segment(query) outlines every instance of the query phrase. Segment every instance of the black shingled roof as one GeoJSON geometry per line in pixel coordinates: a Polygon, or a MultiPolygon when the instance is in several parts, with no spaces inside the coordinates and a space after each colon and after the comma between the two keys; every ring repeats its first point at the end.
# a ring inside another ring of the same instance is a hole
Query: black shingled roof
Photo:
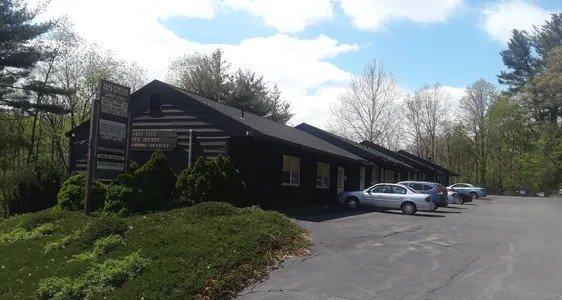
{"type": "Polygon", "coordinates": [[[234,108],[200,96],[178,87],[156,80],[146,85],[156,84],[160,84],[173,89],[180,93],[189,97],[203,104],[232,119],[249,127],[262,135],[273,139],[291,143],[319,152],[335,155],[346,159],[350,159],[367,164],[369,162],[354,154],[329,143],[317,137],[287,125],[279,123],[251,113],[245,112],[243,117],[240,109],[234,108]]]}
{"type": "Polygon", "coordinates": [[[415,155],[403,150],[400,150],[396,152],[412,159],[428,165],[433,167],[434,168],[438,169],[443,172],[453,176],[460,176],[459,174],[455,172],[436,164],[432,162],[415,155]]]}
{"type": "Polygon", "coordinates": [[[346,138],[339,136],[306,123],[302,123],[294,127],[318,137],[328,142],[344,149],[370,161],[376,161],[381,162],[385,165],[390,166],[397,165],[404,168],[413,169],[410,165],[404,163],[376,150],[357,143],[346,138]]]}

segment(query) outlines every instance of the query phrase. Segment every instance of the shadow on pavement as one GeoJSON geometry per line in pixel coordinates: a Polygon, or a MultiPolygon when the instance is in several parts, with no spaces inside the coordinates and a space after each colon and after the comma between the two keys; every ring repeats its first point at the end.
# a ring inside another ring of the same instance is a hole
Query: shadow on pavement
{"type": "MultiPolygon", "coordinates": [[[[409,215],[409,216],[414,217],[428,217],[439,218],[443,218],[446,216],[431,213],[423,212],[417,212],[417,213],[413,215],[409,215]]],[[[399,211],[389,210],[378,210],[372,209],[371,212],[376,212],[378,213],[391,214],[401,215],[408,216],[399,211]]]]}
{"type": "Polygon", "coordinates": [[[446,208],[455,209],[460,209],[464,210],[467,209],[467,208],[455,206],[449,206],[446,208]]]}
{"type": "Polygon", "coordinates": [[[438,213],[453,214],[460,214],[463,212],[455,211],[449,211],[441,209],[438,209],[438,210],[434,212],[438,213]]]}
{"type": "Polygon", "coordinates": [[[281,212],[289,217],[297,220],[313,222],[323,222],[323,221],[347,217],[351,216],[360,215],[371,212],[371,211],[364,209],[347,209],[343,207],[337,206],[310,206],[305,208],[297,209],[285,210],[281,212]]]}
{"type": "MultiPolygon", "coordinates": [[[[378,213],[404,215],[400,210],[384,210],[372,208],[347,209],[338,205],[334,206],[312,206],[299,209],[282,210],[281,212],[291,218],[302,221],[315,222],[319,222],[352,216],[375,212],[378,213]]],[[[445,217],[444,215],[422,212],[418,212],[410,217],[428,217],[441,218],[445,217]]],[[[459,212],[448,212],[451,213],[461,213],[459,212]]]]}

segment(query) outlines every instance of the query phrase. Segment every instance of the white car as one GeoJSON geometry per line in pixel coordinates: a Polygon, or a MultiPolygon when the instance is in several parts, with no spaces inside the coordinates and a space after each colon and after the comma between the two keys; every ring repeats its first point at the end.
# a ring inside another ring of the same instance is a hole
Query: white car
{"type": "Polygon", "coordinates": [[[349,208],[353,209],[362,206],[369,206],[390,209],[401,209],[404,214],[414,214],[418,211],[433,211],[435,208],[435,204],[431,202],[431,195],[418,193],[405,185],[386,183],[381,183],[372,186],[362,191],[346,192],[338,194],[338,202],[345,205],[349,208]]]}

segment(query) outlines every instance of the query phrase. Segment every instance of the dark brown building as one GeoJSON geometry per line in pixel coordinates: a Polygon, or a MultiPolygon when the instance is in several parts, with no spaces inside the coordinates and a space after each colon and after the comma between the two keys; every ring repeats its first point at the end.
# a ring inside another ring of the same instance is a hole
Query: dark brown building
{"type": "MultiPolygon", "coordinates": [[[[168,162],[173,169],[178,172],[199,157],[211,158],[220,154],[230,156],[233,162],[240,172],[247,188],[247,196],[255,203],[270,207],[295,206],[313,203],[328,204],[334,201],[338,192],[345,190],[355,190],[365,186],[366,170],[371,164],[363,158],[301,130],[282,124],[221,104],[159,81],[155,80],[133,93],[130,102],[132,116],[133,140],[130,156],[132,161],[142,163],[148,159],[152,151],[159,148],[165,151],[168,162]],[[155,137],[157,142],[151,143],[151,136],[155,137]],[[166,139],[166,143],[158,143],[162,139],[166,139]]],[[[70,138],[70,172],[84,171],[89,130],[89,122],[85,122],[67,133],[70,138]]]]}

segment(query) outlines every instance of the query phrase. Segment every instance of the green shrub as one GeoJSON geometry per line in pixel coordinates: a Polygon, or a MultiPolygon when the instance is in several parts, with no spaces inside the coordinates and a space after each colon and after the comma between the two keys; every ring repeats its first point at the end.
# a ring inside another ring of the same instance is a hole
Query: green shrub
{"type": "Polygon", "coordinates": [[[15,227],[12,231],[6,232],[0,232],[0,246],[3,245],[12,243],[18,241],[31,239],[52,234],[55,230],[54,224],[50,223],[45,223],[40,225],[32,230],[26,230],[20,227],[15,227]]]}
{"type": "Polygon", "coordinates": [[[162,195],[165,200],[169,200],[174,188],[176,181],[176,177],[171,169],[167,163],[165,155],[161,150],[158,150],[153,153],[148,161],[142,166],[135,170],[134,174],[143,178],[148,178],[151,182],[155,182],[160,188],[162,195]]]}
{"type": "Polygon", "coordinates": [[[227,202],[239,206],[243,206],[247,204],[244,200],[244,187],[241,178],[228,157],[219,156],[210,160],[200,157],[195,163],[193,167],[184,169],[178,177],[176,188],[179,195],[180,204],[191,205],[203,202],[227,202]]]}
{"type": "Polygon", "coordinates": [[[115,216],[109,215],[102,215],[96,218],[84,228],[62,238],[62,239],[50,243],[45,246],[45,253],[65,247],[69,247],[72,251],[77,252],[89,249],[94,245],[96,241],[112,235],[121,235],[128,230],[126,223],[121,219],[115,216]]]}
{"type": "Polygon", "coordinates": [[[193,206],[191,212],[201,217],[230,216],[240,214],[240,210],[230,204],[222,202],[205,202],[193,206]]]}
{"type": "Polygon", "coordinates": [[[82,299],[84,296],[80,290],[80,285],[77,281],[67,277],[49,277],[40,281],[37,292],[39,299],[53,299],[57,300],[70,299],[82,299]]]}
{"type": "Polygon", "coordinates": [[[175,176],[170,168],[166,163],[166,159],[162,151],[155,151],[150,158],[142,167],[131,167],[128,173],[121,174],[107,189],[104,211],[112,213],[116,213],[123,216],[131,213],[164,208],[170,204],[170,198],[173,192],[176,180],[175,176]]]}
{"type": "Polygon", "coordinates": [[[106,196],[103,209],[105,212],[116,213],[120,215],[125,215],[131,212],[133,207],[137,192],[137,191],[131,188],[121,184],[117,183],[112,183],[107,187],[106,196]]]}
{"type": "MultiPolygon", "coordinates": [[[[84,204],[85,190],[85,173],[77,173],[65,181],[62,185],[57,195],[58,205],[67,210],[73,210],[77,211],[82,209],[84,204]]],[[[100,182],[94,179],[92,186],[92,209],[95,210],[99,209],[103,204],[105,196],[105,186],[100,182]]]]}
{"type": "Polygon", "coordinates": [[[102,255],[108,254],[114,251],[115,249],[124,244],[124,242],[123,238],[119,235],[109,235],[109,236],[99,239],[94,242],[93,250],[92,251],[95,256],[98,257],[102,255]]]}
{"type": "Polygon", "coordinates": [[[101,298],[100,296],[106,295],[117,288],[121,286],[128,280],[140,274],[147,264],[147,260],[143,259],[138,252],[136,252],[119,259],[109,259],[99,264],[97,264],[88,270],[84,276],[74,279],[66,277],[51,277],[41,280],[37,291],[38,297],[42,299],[66,299],[101,298]]]}
{"type": "Polygon", "coordinates": [[[110,216],[102,215],[89,224],[84,230],[80,231],[78,235],[74,238],[74,243],[78,244],[81,249],[86,249],[90,247],[94,244],[96,240],[112,235],[120,235],[126,232],[128,228],[125,222],[121,219],[114,216],[110,216]]]}
{"type": "Polygon", "coordinates": [[[104,293],[122,285],[129,279],[139,274],[147,265],[147,260],[143,259],[137,251],[120,259],[109,259],[95,266],[88,271],[85,276],[85,284],[90,292],[88,294],[104,293]]]}
{"type": "Polygon", "coordinates": [[[7,210],[12,214],[19,214],[39,211],[56,205],[57,201],[57,193],[60,188],[62,179],[64,172],[59,168],[51,163],[39,163],[16,175],[13,194],[6,199],[7,210]]]}

